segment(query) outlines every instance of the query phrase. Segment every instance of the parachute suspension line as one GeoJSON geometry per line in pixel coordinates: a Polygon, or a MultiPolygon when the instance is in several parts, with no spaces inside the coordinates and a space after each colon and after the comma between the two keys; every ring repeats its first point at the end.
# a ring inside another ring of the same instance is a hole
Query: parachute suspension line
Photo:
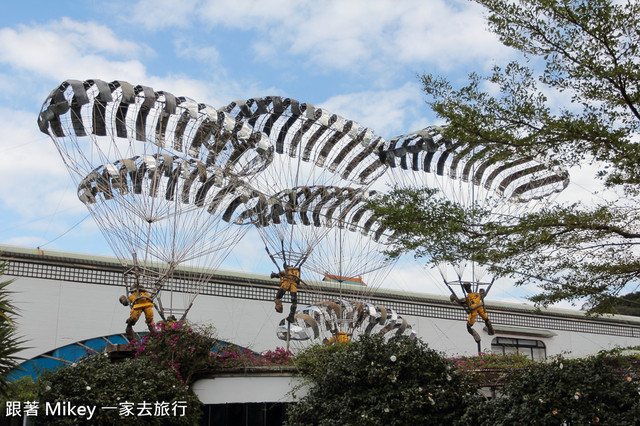
{"type": "Polygon", "coordinates": [[[132,255],[133,262],[133,266],[131,269],[133,272],[135,280],[134,286],[135,292],[135,298],[134,300],[138,298],[139,297],[140,285],[140,268],[139,268],[136,254],[135,251],[132,255]]]}
{"type": "MultiPolygon", "coordinates": [[[[154,220],[153,214],[155,206],[156,201],[154,196],[150,196],[150,203],[148,213],[149,211],[149,217],[145,218],[147,222],[147,238],[145,250],[145,257],[144,262],[148,262],[150,253],[149,252],[150,248],[152,227],[154,220]]],[[[151,183],[151,185],[155,186],[157,182],[158,177],[157,168],[153,174],[153,180],[151,183]]]]}
{"type": "MultiPolygon", "coordinates": [[[[291,266],[289,264],[291,259],[290,258],[291,254],[290,253],[288,258],[287,256],[284,245],[284,238],[283,236],[280,240],[282,253],[282,258],[284,263],[283,266],[286,269],[287,266],[291,266]]],[[[290,237],[293,238],[293,236],[290,237]]]]}
{"type": "Polygon", "coordinates": [[[339,246],[338,255],[338,266],[339,286],[339,290],[340,298],[343,299],[343,283],[344,279],[343,270],[343,243],[342,239],[343,237],[342,232],[343,230],[341,224],[339,225],[338,236],[339,240],[338,242],[339,246]]]}
{"type": "Polygon", "coordinates": [[[452,294],[453,296],[457,297],[457,295],[453,289],[450,283],[447,279],[442,269],[441,268],[437,268],[446,286],[452,294]]]}
{"type": "MultiPolygon", "coordinates": [[[[296,165],[295,177],[293,182],[294,184],[293,188],[298,188],[299,184],[301,164],[302,160],[302,148],[304,144],[300,143],[297,148],[298,149],[296,165]]],[[[292,224],[290,231],[289,241],[290,247],[289,257],[293,256],[292,255],[293,247],[291,246],[294,238],[294,225],[292,224]]],[[[297,192],[294,191],[292,196],[293,210],[297,209],[298,205],[297,192]]],[[[303,261],[300,259],[300,263],[295,266],[299,269],[302,265],[303,261]]],[[[301,258],[308,256],[308,253],[302,254],[301,252],[301,258]]],[[[284,257],[284,243],[283,245],[283,259],[284,257]]],[[[292,260],[291,257],[287,263],[292,260]]]]}
{"type": "Polygon", "coordinates": [[[269,257],[275,265],[279,273],[283,272],[281,271],[280,266],[271,253],[268,248],[266,244],[265,247],[265,249],[269,257]]]}
{"type": "Polygon", "coordinates": [[[47,245],[54,242],[68,233],[78,226],[88,218],[92,215],[89,213],[83,218],[78,222],[67,230],[53,239],[45,243],[38,246],[37,247],[38,250],[47,245]]]}
{"type": "MultiPolygon", "coordinates": [[[[151,219],[147,219],[147,232],[146,239],[144,256],[144,260],[145,264],[149,261],[149,257],[150,253],[149,253],[151,242],[150,240],[151,238],[152,225],[153,221],[151,219]]],[[[135,259],[133,260],[137,262],[135,259]]]]}
{"type": "MultiPolygon", "coordinates": [[[[176,249],[177,228],[178,216],[177,214],[174,214],[172,220],[171,252],[170,259],[175,260],[177,256],[176,249]]],[[[174,297],[174,287],[172,284],[170,287],[170,314],[173,315],[174,297]]],[[[191,307],[193,300],[192,300],[185,309],[185,311],[183,314],[183,318],[191,307]]],[[[174,205],[177,201],[179,197],[175,196],[173,201],[174,205]]],[[[154,175],[154,179],[156,179],[158,175],[154,175]]]]}
{"type": "MultiPolygon", "coordinates": [[[[471,205],[473,210],[472,223],[475,223],[476,208],[475,193],[475,185],[472,179],[471,184],[471,205]]],[[[475,269],[475,261],[471,261],[471,275],[473,282],[474,287],[474,291],[478,292],[479,280],[476,280],[475,269]]],[[[472,166],[472,176],[476,175],[475,162],[472,166]]]]}
{"type": "Polygon", "coordinates": [[[487,287],[485,291],[485,296],[488,295],[489,292],[494,283],[495,279],[496,279],[495,276],[494,276],[491,281],[487,287]]]}

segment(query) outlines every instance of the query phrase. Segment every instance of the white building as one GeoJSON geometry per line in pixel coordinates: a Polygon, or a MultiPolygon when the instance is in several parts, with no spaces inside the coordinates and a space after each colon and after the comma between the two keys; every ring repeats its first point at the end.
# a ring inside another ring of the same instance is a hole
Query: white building
{"type": "MultiPolygon", "coordinates": [[[[125,291],[121,264],[114,258],[21,248],[10,246],[0,246],[1,258],[8,262],[6,277],[16,279],[10,286],[13,302],[21,315],[17,322],[19,335],[27,339],[29,348],[18,355],[28,359],[37,359],[39,365],[52,366],[91,350],[100,350],[109,339],[114,343],[122,343],[128,310],[117,301],[125,291]]],[[[640,345],[640,318],[621,316],[586,317],[581,311],[553,309],[536,311],[531,306],[489,302],[486,307],[497,333],[493,336],[488,335],[481,320],[473,327],[481,334],[483,350],[511,352],[518,350],[536,359],[563,353],[572,356],[581,356],[596,353],[600,350],[640,345]]],[[[220,270],[215,273],[197,298],[189,314],[190,321],[214,325],[220,339],[260,352],[285,346],[287,342],[277,339],[278,324],[287,315],[288,304],[285,298],[285,314],[275,313],[273,301],[279,281],[262,275],[250,275],[220,270]]],[[[466,313],[461,306],[453,305],[446,297],[378,289],[369,294],[370,300],[393,310],[408,322],[418,337],[431,347],[450,356],[475,354],[478,347],[466,330],[466,313]]],[[[350,296],[349,289],[339,294],[336,286],[326,283],[316,283],[312,294],[300,290],[299,307],[316,302],[318,297],[329,300],[350,296]]],[[[242,392],[218,394],[205,383],[199,383],[199,395],[206,404],[246,403],[247,394],[242,392]]],[[[283,403],[287,398],[282,391],[276,397],[271,383],[266,379],[262,399],[259,390],[249,398],[257,402],[270,398],[283,403]]],[[[289,378],[276,378],[278,388],[286,389],[289,378]]],[[[146,327],[142,318],[135,327],[136,331],[145,331],[146,327]]],[[[305,343],[292,342],[292,350],[302,347],[305,343]]]]}
{"type": "MultiPolygon", "coordinates": [[[[1,257],[8,261],[7,277],[16,279],[9,287],[14,293],[11,298],[21,314],[18,323],[19,333],[29,340],[30,348],[20,354],[27,359],[78,341],[124,332],[128,310],[117,301],[124,292],[122,268],[115,258],[5,246],[0,246],[1,257]]],[[[554,309],[536,311],[531,306],[492,302],[489,297],[486,308],[496,329],[496,336],[489,336],[480,321],[474,328],[480,332],[484,349],[511,351],[513,346],[538,358],[567,352],[574,356],[593,354],[604,349],[640,345],[640,318],[623,316],[605,316],[589,319],[581,311],[554,309]]],[[[274,312],[273,302],[278,282],[265,276],[221,271],[215,274],[196,300],[188,316],[192,322],[214,324],[219,338],[259,352],[285,346],[287,342],[277,339],[276,332],[289,307],[285,297],[285,314],[274,312]]],[[[466,330],[466,312],[442,296],[377,289],[368,294],[371,300],[393,310],[406,319],[418,336],[432,348],[452,356],[477,353],[476,344],[466,330]]],[[[326,283],[317,283],[312,295],[305,294],[304,289],[299,292],[299,307],[310,304],[323,295],[328,300],[339,298],[336,287],[326,283]]],[[[142,318],[134,328],[138,331],[145,331],[142,318]]],[[[304,346],[292,344],[292,350],[304,346]]],[[[343,297],[350,292],[343,290],[343,297]]]]}

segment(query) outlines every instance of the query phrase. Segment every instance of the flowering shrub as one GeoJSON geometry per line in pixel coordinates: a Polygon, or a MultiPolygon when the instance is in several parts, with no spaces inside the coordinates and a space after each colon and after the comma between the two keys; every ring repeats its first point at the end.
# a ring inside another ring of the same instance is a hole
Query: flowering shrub
{"type": "Polygon", "coordinates": [[[293,357],[292,353],[281,348],[259,353],[233,345],[222,345],[214,336],[214,331],[212,327],[201,326],[184,321],[185,322],[159,323],[143,339],[130,342],[130,348],[135,349],[135,358],[150,358],[159,368],[168,369],[174,372],[183,385],[189,385],[200,375],[212,372],[219,368],[226,368],[256,366],[285,365],[290,364],[293,357]]]}
{"type": "Polygon", "coordinates": [[[218,362],[218,366],[223,367],[234,367],[252,365],[257,365],[259,354],[244,348],[240,348],[236,346],[230,345],[211,355],[215,356],[218,362]]]}
{"type": "Polygon", "coordinates": [[[291,352],[278,347],[273,351],[269,350],[262,353],[257,353],[244,348],[240,348],[236,346],[230,345],[218,351],[217,356],[217,366],[222,368],[258,366],[285,365],[291,364],[293,356],[291,352]]]}
{"type": "Polygon", "coordinates": [[[136,425],[195,425],[201,416],[201,403],[191,389],[181,386],[178,378],[171,371],[157,368],[150,358],[146,359],[126,360],[112,364],[107,357],[98,355],[86,358],[69,366],[62,367],[55,371],[46,371],[40,376],[36,384],[40,409],[38,415],[30,418],[35,424],[49,425],[113,425],[117,424],[136,425]],[[65,416],[58,414],[49,414],[43,409],[46,403],[53,405],[61,402],[68,403],[72,406],[83,406],[97,407],[91,419],[86,416],[76,415],[65,416]],[[121,415],[121,408],[127,405],[134,408],[130,415],[121,415]],[[161,403],[169,407],[168,412],[156,413],[156,407],[161,403]],[[152,415],[139,415],[139,409],[146,405],[152,415]],[[184,406],[184,410],[173,412],[172,407],[184,406]],[[104,409],[100,407],[116,407],[116,409],[104,409]]]}
{"type": "Polygon", "coordinates": [[[159,368],[173,370],[183,385],[190,385],[197,375],[212,370],[215,365],[215,360],[211,355],[211,349],[217,341],[215,337],[213,328],[196,325],[186,321],[169,323],[165,322],[158,323],[143,339],[132,341],[129,346],[134,349],[136,358],[144,357],[151,359],[159,368]]]}
{"type": "Polygon", "coordinates": [[[386,342],[382,336],[362,336],[356,341],[312,347],[296,357],[296,363],[303,377],[312,383],[307,394],[287,410],[288,424],[295,425],[341,424],[360,425],[450,425],[460,416],[471,399],[479,399],[476,390],[466,375],[457,374],[451,362],[419,340],[400,337],[395,337],[386,342]]]}
{"type": "Polygon", "coordinates": [[[500,392],[502,396],[486,402],[474,402],[460,420],[461,424],[493,425],[497,423],[506,424],[582,425],[596,423],[615,425],[635,425],[640,417],[640,398],[638,394],[638,372],[622,358],[617,358],[605,353],[581,359],[567,359],[560,357],[533,364],[530,368],[513,369],[500,392]]]}
{"type": "Polygon", "coordinates": [[[262,352],[262,357],[270,363],[276,365],[290,365],[293,359],[293,355],[291,351],[286,350],[283,348],[278,347],[273,351],[269,350],[263,353],[262,352]]]}

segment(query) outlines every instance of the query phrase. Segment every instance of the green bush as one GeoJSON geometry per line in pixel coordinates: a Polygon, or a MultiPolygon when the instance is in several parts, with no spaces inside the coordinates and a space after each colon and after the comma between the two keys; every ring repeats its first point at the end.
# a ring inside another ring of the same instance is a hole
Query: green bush
{"type": "Polygon", "coordinates": [[[4,417],[6,412],[7,402],[13,402],[17,401],[21,402],[28,401],[36,401],[38,396],[37,389],[37,385],[30,376],[24,376],[17,380],[8,383],[6,396],[0,395],[0,418],[4,417]]]}
{"type": "Polygon", "coordinates": [[[513,370],[506,385],[500,391],[501,396],[487,402],[475,401],[461,419],[461,424],[496,425],[582,425],[594,423],[601,423],[611,425],[635,425],[640,417],[640,398],[638,392],[638,382],[628,362],[623,358],[604,353],[596,356],[580,359],[566,359],[558,357],[546,362],[542,362],[528,368],[513,370]]]}
{"type": "Polygon", "coordinates": [[[296,363],[302,375],[309,381],[310,387],[308,394],[287,410],[288,424],[303,425],[409,425],[452,424],[462,411],[469,400],[477,398],[476,390],[466,376],[457,374],[451,362],[420,341],[399,337],[386,341],[380,336],[372,337],[364,336],[355,342],[315,346],[296,357],[296,363]]]}
{"type": "Polygon", "coordinates": [[[157,369],[156,365],[148,359],[126,360],[119,363],[113,363],[105,356],[94,356],[55,371],[43,372],[38,381],[38,395],[39,407],[37,416],[32,417],[36,424],[53,425],[85,425],[125,423],[129,425],[143,424],[148,425],[195,425],[201,416],[201,403],[190,389],[182,386],[180,380],[173,371],[166,369],[157,369]],[[57,403],[68,404],[75,407],[84,405],[97,408],[91,420],[86,416],[64,416],[59,412],[46,414],[46,406],[55,407],[57,403]],[[126,407],[132,407],[131,415],[126,415],[126,407]],[[114,409],[102,407],[115,407],[114,409]]]}

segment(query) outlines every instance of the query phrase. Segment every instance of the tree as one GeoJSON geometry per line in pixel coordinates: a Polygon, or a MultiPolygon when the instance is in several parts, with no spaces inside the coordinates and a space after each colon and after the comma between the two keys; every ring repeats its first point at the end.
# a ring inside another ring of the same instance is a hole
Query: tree
{"type": "Polygon", "coordinates": [[[395,337],[387,342],[380,336],[362,336],[358,341],[314,346],[296,357],[298,368],[311,385],[308,394],[287,409],[288,423],[298,425],[366,425],[377,424],[396,425],[419,424],[430,425],[452,424],[462,414],[469,400],[479,397],[468,376],[457,373],[451,362],[419,340],[411,340],[404,337],[395,337]]]}
{"type": "Polygon", "coordinates": [[[640,316],[640,292],[633,292],[617,298],[613,303],[612,308],[613,313],[621,315],[634,316],[640,316]]]}
{"type": "Polygon", "coordinates": [[[617,201],[588,204],[556,205],[509,220],[478,221],[487,214],[481,210],[457,206],[440,198],[432,191],[397,189],[372,207],[387,226],[396,230],[398,241],[391,254],[412,251],[433,261],[466,259],[489,265],[494,275],[514,277],[517,284],[536,282],[543,291],[531,300],[544,304],[565,300],[588,300],[591,312],[609,311],[616,296],[639,281],[640,265],[637,249],[640,239],[638,200],[640,193],[640,89],[640,6],[637,1],[619,2],[603,0],[475,0],[487,9],[489,27],[505,45],[521,51],[529,66],[517,62],[495,67],[487,78],[471,73],[468,85],[455,89],[446,79],[426,74],[422,79],[428,102],[435,112],[448,123],[442,132],[446,138],[464,141],[475,147],[484,147],[483,155],[505,161],[544,155],[550,162],[571,166],[589,163],[602,165],[596,177],[622,197],[617,201]],[[566,100],[565,106],[555,107],[548,93],[558,94],[566,100]]]}
{"type": "MultiPolygon", "coordinates": [[[[11,305],[9,297],[10,293],[7,288],[14,280],[5,280],[0,283],[0,395],[7,395],[8,387],[7,375],[15,368],[18,367],[21,358],[15,356],[18,352],[22,350],[23,341],[17,336],[14,321],[16,314],[15,308],[11,305]]],[[[6,267],[6,262],[0,265],[0,277],[4,274],[6,267]]]]}

